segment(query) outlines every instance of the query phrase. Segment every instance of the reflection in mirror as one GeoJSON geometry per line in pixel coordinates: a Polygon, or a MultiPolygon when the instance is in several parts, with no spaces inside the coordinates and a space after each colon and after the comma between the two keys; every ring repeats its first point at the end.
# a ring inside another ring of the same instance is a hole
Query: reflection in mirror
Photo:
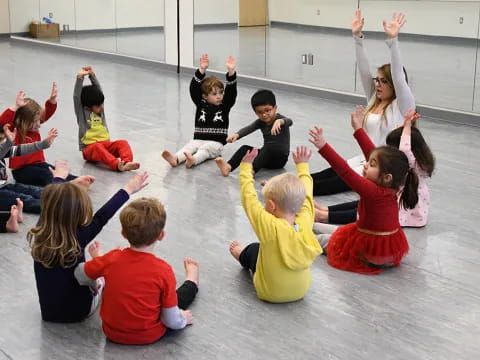
{"type": "Polygon", "coordinates": [[[165,60],[164,14],[164,0],[138,0],[134,1],[128,0],[116,0],[117,52],[149,59],[161,60],[165,60]]]}
{"type": "Polygon", "coordinates": [[[236,58],[239,74],[265,77],[265,45],[266,21],[265,16],[258,18],[250,15],[263,5],[266,15],[266,0],[195,0],[194,5],[194,67],[198,66],[198,60],[203,53],[208,53],[210,60],[210,69],[226,72],[225,63],[226,58],[231,55],[236,58]]]}
{"type": "Polygon", "coordinates": [[[91,49],[108,52],[114,52],[158,60],[165,60],[164,21],[164,0],[138,0],[134,2],[127,0],[10,0],[11,32],[18,33],[30,37],[29,26],[30,22],[36,22],[40,28],[51,30],[56,24],[49,25],[45,22],[57,23],[60,31],[60,36],[49,36],[53,34],[42,33],[38,35],[39,40],[55,42],[80,48],[91,49]]]}

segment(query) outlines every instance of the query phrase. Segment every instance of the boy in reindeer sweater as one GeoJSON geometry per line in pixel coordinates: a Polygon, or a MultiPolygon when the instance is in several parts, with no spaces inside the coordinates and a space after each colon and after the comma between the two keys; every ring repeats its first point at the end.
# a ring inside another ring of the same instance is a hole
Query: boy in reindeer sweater
{"type": "Polygon", "coordinates": [[[227,70],[225,87],[221,80],[213,76],[205,77],[205,72],[209,64],[208,54],[203,54],[200,60],[200,65],[190,83],[190,94],[192,99],[196,106],[194,138],[181,149],[174,154],[165,149],[162,153],[162,156],[173,168],[185,161],[188,169],[208,159],[213,159],[219,156],[223,148],[227,141],[229,122],[229,113],[235,102],[237,94],[236,73],[235,69],[236,65],[234,57],[229,56],[226,63],[227,70]]]}

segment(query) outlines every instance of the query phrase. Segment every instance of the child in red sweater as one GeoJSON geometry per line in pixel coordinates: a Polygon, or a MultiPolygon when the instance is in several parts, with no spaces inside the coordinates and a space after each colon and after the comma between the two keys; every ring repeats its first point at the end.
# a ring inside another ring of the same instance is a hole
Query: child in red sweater
{"type": "Polygon", "coordinates": [[[94,242],[88,249],[94,260],[79,264],[75,271],[75,275],[79,283],[86,285],[103,276],[106,284],[100,312],[103,330],[108,339],[116,343],[129,344],[146,344],[155,342],[165,334],[167,328],[174,329],[181,329],[192,323],[192,315],[190,311],[185,310],[193,301],[198,290],[199,275],[197,262],[189,258],[185,258],[186,281],[175,291],[176,280],[172,269],[168,263],[153,254],[156,243],[164,238],[166,215],[163,205],[155,198],[142,198],[132,202],[121,211],[120,218],[122,229],[122,236],[128,240],[130,247],[125,249],[115,249],[102,256],[98,242],[94,242]]]}
{"type": "MultiPolygon", "coordinates": [[[[44,109],[34,100],[29,98],[25,98],[25,92],[21,91],[18,93],[15,104],[3,112],[0,116],[0,124],[2,127],[7,124],[16,129],[17,133],[14,145],[33,143],[41,140],[41,136],[39,131],[41,124],[49,120],[56,110],[57,106],[57,86],[54,81],[52,88],[51,94],[49,98],[45,103],[44,109]]],[[[10,159],[9,163],[14,178],[17,182],[29,185],[44,186],[52,182],[53,178],[50,168],[54,167],[46,162],[43,150],[29,154],[15,157],[10,159]]],[[[69,174],[66,180],[69,181],[77,177],[69,174]]]]}
{"type": "Polygon", "coordinates": [[[316,127],[310,130],[311,142],[316,146],[320,153],[330,164],[341,179],[360,195],[358,207],[358,221],[338,228],[331,236],[327,248],[328,263],[332,266],[341,269],[366,274],[378,274],[386,268],[398,266],[409,249],[406,237],[399,223],[397,196],[399,189],[404,185],[400,200],[400,205],[406,208],[414,208],[418,201],[418,179],[416,174],[409,166],[408,159],[404,153],[398,149],[390,146],[384,146],[376,148],[361,126],[356,126],[354,135],[368,161],[364,165],[363,176],[358,174],[325,141],[322,129],[316,127]]]}

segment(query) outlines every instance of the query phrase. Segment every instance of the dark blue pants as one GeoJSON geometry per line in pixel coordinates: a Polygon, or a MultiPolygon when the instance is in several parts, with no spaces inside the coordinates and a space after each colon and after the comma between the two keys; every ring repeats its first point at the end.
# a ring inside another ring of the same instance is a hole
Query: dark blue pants
{"type": "Polygon", "coordinates": [[[40,213],[40,199],[41,193],[43,189],[41,187],[29,185],[20,184],[21,183],[8,184],[0,188],[0,211],[10,211],[11,206],[16,204],[16,197],[23,201],[24,205],[24,211],[26,212],[38,214],[40,213]]]}
{"type": "MultiPolygon", "coordinates": [[[[49,168],[54,166],[45,162],[41,162],[43,163],[38,163],[27,165],[19,169],[12,170],[12,174],[16,182],[29,185],[41,186],[45,186],[53,182],[53,176],[49,168]]],[[[66,179],[67,182],[76,178],[74,175],[70,175],[66,179]]]]}

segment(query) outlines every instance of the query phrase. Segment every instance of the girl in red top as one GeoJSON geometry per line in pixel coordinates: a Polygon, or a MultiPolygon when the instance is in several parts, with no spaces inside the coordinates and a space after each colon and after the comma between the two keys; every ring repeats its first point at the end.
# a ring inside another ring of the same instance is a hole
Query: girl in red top
{"type": "MultiPolygon", "coordinates": [[[[44,109],[34,99],[25,98],[25,94],[22,90],[17,94],[16,103],[4,111],[0,116],[0,122],[1,126],[8,124],[10,125],[10,130],[17,129],[17,134],[14,145],[37,142],[41,140],[41,136],[39,131],[41,124],[47,121],[55,113],[57,106],[57,86],[54,81],[52,88],[51,94],[49,98],[45,103],[44,109]]],[[[12,158],[9,163],[12,170],[12,175],[17,182],[30,185],[44,186],[54,181],[50,168],[54,166],[47,163],[42,150],[33,153],[12,158]]],[[[76,177],[70,174],[66,180],[71,180],[76,177]]]]}
{"type": "Polygon", "coordinates": [[[405,235],[399,224],[397,194],[400,188],[404,185],[400,200],[400,206],[407,208],[414,208],[418,201],[418,179],[416,173],[409,167],[409,163],[405,154],[397,148],[386,146],[376,148],[359,123],[355,124],[352,117],[352,124],[355,130],[354,135],[368,161],[364,165],[363,176],[356,173],[326,142],[321,128],[316,127],[310,130],[311,142],[316,146],[322,156],[327,160],[338,175],[356,192],[360,195],[358,207],[358,221],[338,228],[331,236],[327,248],[328,263],[332,266],[344,270],[367,274],[378,274],[386,268],[398,266],[409,250],[409,246],[405,235]]]}

